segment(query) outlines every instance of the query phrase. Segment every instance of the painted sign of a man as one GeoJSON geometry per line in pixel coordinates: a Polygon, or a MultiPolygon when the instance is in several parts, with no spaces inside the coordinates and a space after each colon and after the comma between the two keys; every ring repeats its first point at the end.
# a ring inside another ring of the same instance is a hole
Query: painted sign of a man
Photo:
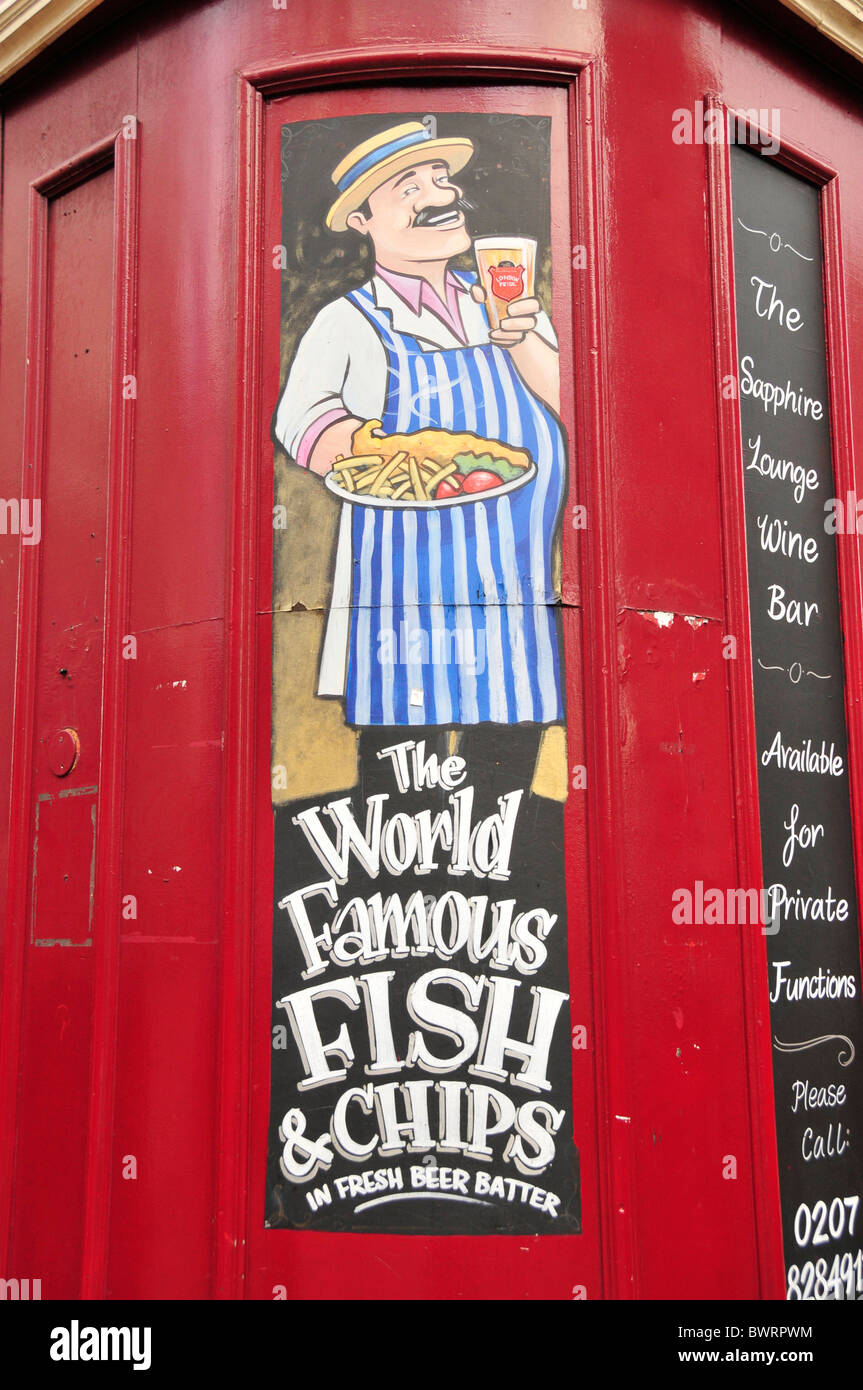
{"type": "Polygon", "coordinates": [[[329,229],[369,237],[375,256],[374,274],[366,283],[324,306],[300,341],[276,414],[276,434],[296,463],[324,476],[351,450],[356,431],[374,420],[385,435],[437,428],[472,434],[527,451],[537,468],[530,481],[513,492],[448,507],[391,508],[344,504],[330,610],[320,665],[318,694],[344,698],[346,721],[356,727],[411,725],[438,727],[558,723],[564,718],[552,551],[565,485],[565,444],[559,420],[559,371],[555,332],[537,299],[521,294],[522,279],[503,260],[496,271],[505,313],[493,331],[477,272],[451,269],[449,262],[471,248],[461,190],[452,179],[471,159],[474,145],[466,138],[434,138],[422,123],[410,121],[381,131],[352,150],[331,174],[338,193],[326,218],[329,229]]]}
{"type": "MultiPolygon", "coordinates": [[[[460,268],[471,243],[458,175],[475,153],[468,137],[439,138],[417,120],[379,119],[377,132],[350,150],[331,174],[336,193],[325,219],[333,238],[302,260],[330,275],[338,236],[367,238],[375,267],[366,282],[325,304],[299,339],[276,411],[275,432],[294,463],[316,474],[342,504],[332,588],[318,673],[317,694],[342,700],[352,761],[329,754],[336,710],[300,699],[284,736],[310,766],[301,793],[274,804],[273,1039],[269,1144],[267,1221],[295,1229],[428,1234],[577,1234],[581,1229],[578,1157],[574,1143],[564,822],[567,776],[555,546],[566,480],[566,445],[558,417],[559,373],[556,336],[534,293],[535,241],[520,232],[544,226],[550,121],[487,113],[464,119],[488,147],[536,151],[538,166],[522,179],[529,205],[510,208],[511,224],[473,242],[477,271],[460,268]]],[[[284,172],[285,228],[306,227],[302,189],[323,148],[348,147],[349,118],[287,128],[282,151],[301,151],[284,172]]],[[[317,622],[283,621],[280,656],[295,633],[298,645],[317,622]]],[[[293,532],[304,550],[309,514],[295,510],[293,532]]],[[[303,691],[280,659],[273,684],[303,691]]],[[[284,314],[299,314],[285,281],[284,314]]]]}

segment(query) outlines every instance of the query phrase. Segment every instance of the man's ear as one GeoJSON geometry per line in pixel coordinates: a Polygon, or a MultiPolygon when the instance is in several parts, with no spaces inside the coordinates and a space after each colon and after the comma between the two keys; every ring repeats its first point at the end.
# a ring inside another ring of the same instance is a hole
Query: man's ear
{"type": "Polygon", "coordinates": [[[366,226],[369,219],[363,216],[358,210],[349,214],[346,219],[347,225],[362,235],[367,235],[366,226]]]}

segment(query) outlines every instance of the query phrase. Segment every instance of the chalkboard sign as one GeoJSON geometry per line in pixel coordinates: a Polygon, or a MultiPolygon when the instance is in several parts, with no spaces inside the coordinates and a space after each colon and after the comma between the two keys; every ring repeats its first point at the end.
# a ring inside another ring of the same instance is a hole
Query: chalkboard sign
{"type": "Polygon", "coordinates": [[[863,1298],[863,1161],[859,934],[850,809],[842,628],[838,587],[836,531],[847,521],[836,501],[830,432],[819,192],[814,186],[747,149],[731,150],[734,256],[749,597],[775,1100],[788,1300],[863,1298]]]}

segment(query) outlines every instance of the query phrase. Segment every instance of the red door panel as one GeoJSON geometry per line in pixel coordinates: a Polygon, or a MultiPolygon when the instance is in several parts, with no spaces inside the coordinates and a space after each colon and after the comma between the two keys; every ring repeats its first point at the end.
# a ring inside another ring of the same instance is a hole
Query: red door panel
{"type": "Polygon", "coordinates": [[[105,558],[112,319],[114,174],[111,168],[57,196],[39,199],[34,220],[36,235],[44,234],[44,332],[33,347],[44,354],[44,441],[37,461],[43,529],[39,550],[39,610],[35,650],[34,745],[29,798],[32,852],[20,1059],[20,1093],[25,1102],[17,1127],[16,1186],[11,1256],[14,1267],[31,1269],[58,1298],[77,1294],[82,1234],[93,995],[92,912],[95,820],[99,776],[105,592],[105,558]],[[53,748],[63,729],[75,730],[66,759],[53,748]],[[27,1097],[39,1095],[40,1106],[26,1105],[27,1097]],[[77,757],[63,777],[56,774],[77,757]]]}

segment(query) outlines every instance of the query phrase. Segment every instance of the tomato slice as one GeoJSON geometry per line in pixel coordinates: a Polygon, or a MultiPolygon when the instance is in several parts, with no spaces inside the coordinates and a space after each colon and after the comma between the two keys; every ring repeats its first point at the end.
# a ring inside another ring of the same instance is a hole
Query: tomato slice
{"type": "Polygon", "coordinates": [[[455,472],[444,479],[438,484],[435,493],[435,500],[440,500],[457,496],[462,492],[465,481],[464,475],[458,472],[455,472]]]}
{"type": "Polygon", "coordinates": [[[500,476],[490,470],[477,469],[469,473],[465,479],[463,489],[465,493],[483,492],[501,486],[502,480],[500,476]]]}

